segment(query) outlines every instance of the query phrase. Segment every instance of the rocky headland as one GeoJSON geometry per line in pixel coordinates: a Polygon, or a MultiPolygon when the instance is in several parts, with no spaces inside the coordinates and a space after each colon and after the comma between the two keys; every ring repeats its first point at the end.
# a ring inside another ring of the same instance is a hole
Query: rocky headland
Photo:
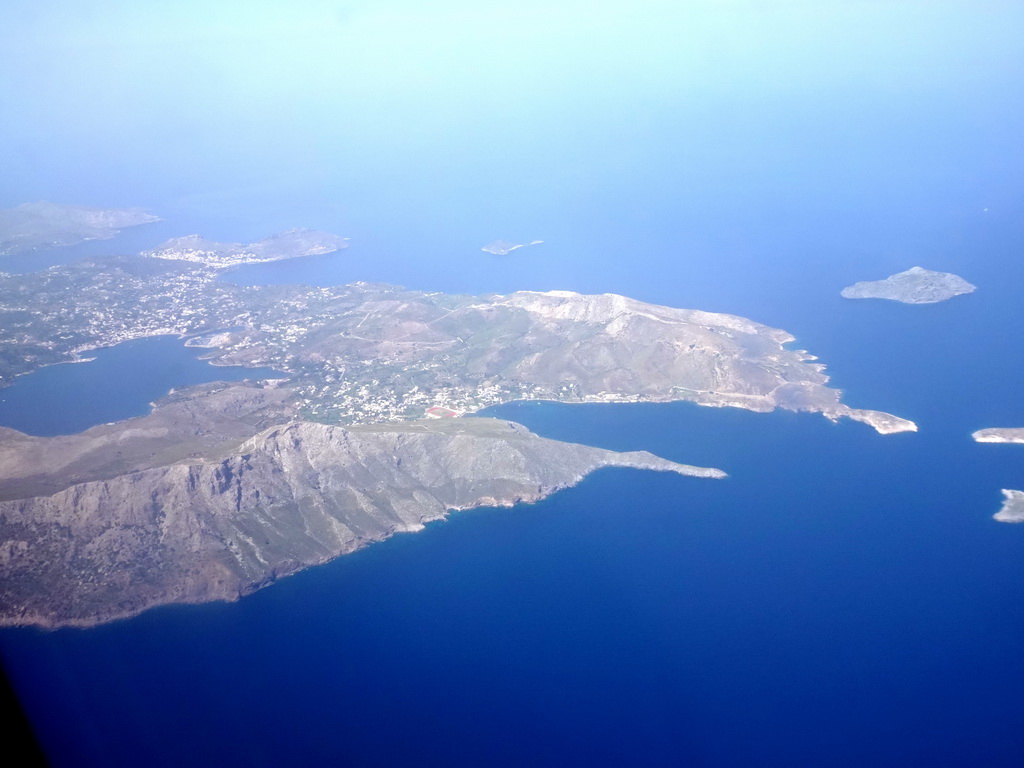
{"type": "Polygon", "coordinates": [[[130,616],[157,605],[237,599],[285,576],[404,531],[414,531],[454,510],[534,501],[579,482],[588,473],[607,466],[672,472],[704,478],[725,477],[720,470],[677,464],[643,452],[620,453],[540,438],[518,424],[490,419],[469,418],[348,429],[313,423],[295,423],[263,431],[223,457],[211,456],[72,485],[54,494],[0,501],[0,625],[86,626],[130,616]]]}

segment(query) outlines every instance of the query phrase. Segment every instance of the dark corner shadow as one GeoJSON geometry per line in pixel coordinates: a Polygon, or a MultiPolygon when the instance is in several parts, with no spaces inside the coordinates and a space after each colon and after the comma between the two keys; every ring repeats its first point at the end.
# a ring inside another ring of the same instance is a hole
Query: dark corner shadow
{"type": "Polygon", "coordinates": [[[48,764],[14,690],[11,685],[5,670],[0,665],[0,715],[3,719],[4,741],[4,750],[10,757],[12,761],[9,765],[27,768],[44,767],[48,764]]]}

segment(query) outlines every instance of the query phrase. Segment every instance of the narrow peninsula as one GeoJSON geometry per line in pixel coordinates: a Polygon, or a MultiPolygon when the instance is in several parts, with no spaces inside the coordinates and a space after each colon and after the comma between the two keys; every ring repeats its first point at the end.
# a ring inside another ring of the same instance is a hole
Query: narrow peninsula
{"type": "Polygon", "coordinates": [[[720,470],[681,465],[644,452],[621,453],[540,438],[518,424],[490,419],[474,418],[348,428],[300,422],[263,431],[230,452],[78,484],[52,495],[0,502],[0,624],[30,624],[44,627],[87,626],[130,616],[157,605],[237,599],[290,574],[405,531],[416,531],[454,510],[534,501],[578,482],[590,472],[605,467],[625,467],[709,478],[725,477],[720,470]]]}

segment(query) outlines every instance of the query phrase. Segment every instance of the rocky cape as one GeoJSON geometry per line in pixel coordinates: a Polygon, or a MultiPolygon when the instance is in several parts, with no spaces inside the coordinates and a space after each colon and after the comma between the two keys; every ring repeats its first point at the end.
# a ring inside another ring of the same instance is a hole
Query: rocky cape
{"type": "Polygon", "coordinates": [[[133,615],[157,605],[238,599],[287,575],[405,531],[416,531],[454,510],[534,501],[578,482],[590,472],[607,466],[646,469],[710,478],[725,477],[720,470],[677,464],[644,452],[621,453],[540,438],[518,424],[490,419],[468,418],[349,429],[302,422],[271,428],[243,443],[229,455],[181,462],[69,486],[55,494],[0,501],[0,625],[88,626],[133,615]]]}
{"type": "Polygon", "coordinates": [[[13,208],[0,210],[0,256],[9,255],[50,247],[71,245],[89,240],[109,239],[115,236],[124,228],[159,221],[158,217],[138,208],[108,209],[69,205],[63,205],[43,201],[32,203],[26,203],[13,208]]]}
{"type": "Polygon", "coordinates": [[[859,282],[842,290],[841,295],[846,298],[855,299],[879,298],[913,304],[936,303],[977,290],[975,286],[955,274],[928,270],[916,265],[908,270],[892,275],[884,280],[859,282]]]}

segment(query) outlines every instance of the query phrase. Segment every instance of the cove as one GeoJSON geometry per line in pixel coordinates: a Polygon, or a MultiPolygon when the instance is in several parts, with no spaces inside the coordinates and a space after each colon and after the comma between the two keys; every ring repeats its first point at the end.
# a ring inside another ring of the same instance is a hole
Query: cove
{"type": "Polygon", "coordinates": [[[94,359],[85,363],[53,365],[19,378],[9,387],[0,390],[0,424],[36,436],[50,436],[76,433],[97,425],[148,414],[152,403],[173,389],[209,382],[267,378],[282,375],[268,368],[215,366],[200,358],[208,350],[185,346],[184,341],[172,335],[133,340],[89,353],[94,359]]]}

